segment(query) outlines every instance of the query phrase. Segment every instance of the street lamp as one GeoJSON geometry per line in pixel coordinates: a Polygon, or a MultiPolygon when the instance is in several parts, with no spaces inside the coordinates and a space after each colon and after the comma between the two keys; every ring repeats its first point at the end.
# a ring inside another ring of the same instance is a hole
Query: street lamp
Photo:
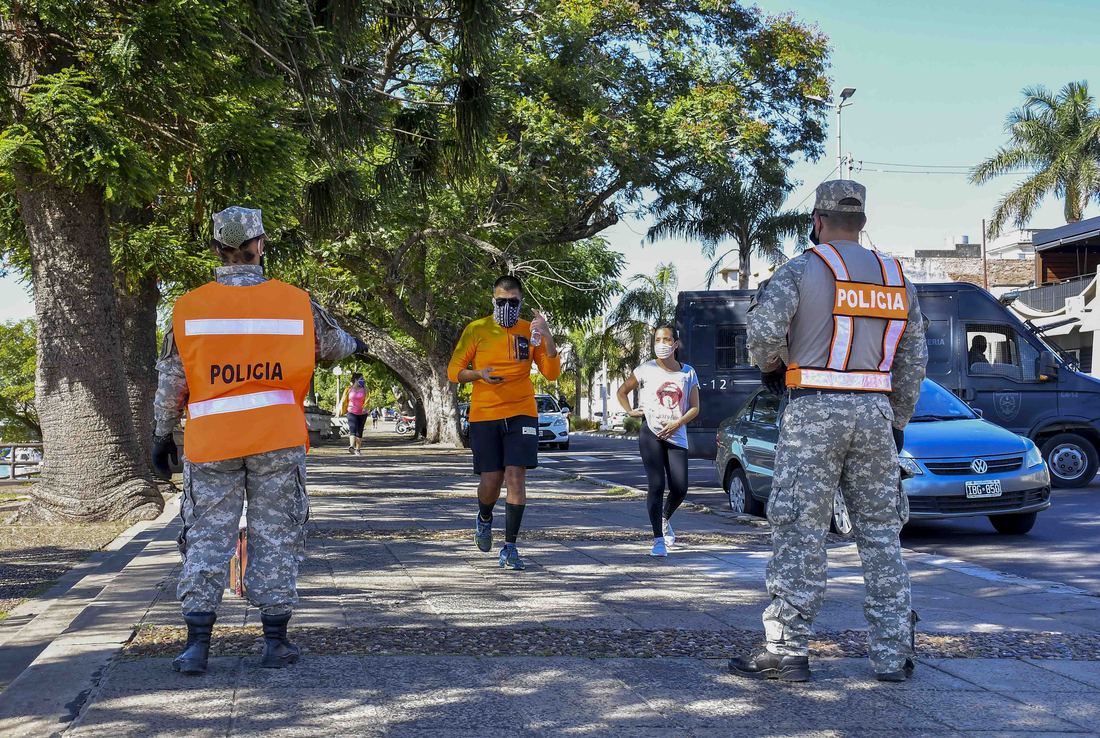
{"type": "Polygon", "coordinates": [[[341,395],[340,386],[340,378],[344,372],[341,366],[334,366],[331,373],[336,377],[336,398],[334,408],[334,413],[339,412],[339,408],[341,395]]]}
{"type": "Polygon", "coordinates": [[[856,93],[856,88],[850,87],[846,87],[841,90],[839,97],[839,101],[835,100],[826,99],[819,96],[807,95],[808,98],[822,103],[835,109],[836,113],[837,166],[839,179],[844,179],[844,157],[842,152],[841,121],[841,115],[843,108],[850,106],[852,103],[847,101],[856,93]]]}

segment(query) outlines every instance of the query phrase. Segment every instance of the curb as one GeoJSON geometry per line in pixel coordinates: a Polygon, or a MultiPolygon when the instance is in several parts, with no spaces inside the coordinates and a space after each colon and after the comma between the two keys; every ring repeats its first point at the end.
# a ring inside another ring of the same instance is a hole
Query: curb
{"type": "Polygon", "coordinates": [[[91,559],[66,573],[48,592],[18,607],[26,617],[37,609],[37,614],[15,627],[4,641],[4,649],[9,655],[21,652],[32,659],[24,665],[15,660],[8,668],[22,667],[0,694],[0,736],[57,735],[67,729],[78,716],[104,673],[121,649],[133,636],[134,627],[154,601],[148,599],[149,587],[154,587],[164,574],[153,565],[127,571],[134,560],[152,550],[155,556],[175,556],[175,542],[164,534],[178,516],[178,496],[167,503],[162,514],[153,520],[133,524],[91,559]],[[119,577],[138,580],[120,592],[107,591],[119,577]]]}
{"type": "MultiPolygon", "coordinates": [[[[739,514],[726,510],[718,509],[706,504],[689,500],[685,500],[681,505],[682,508],[731,520],[747,527],[762,528],[769,528],[769,524],[764,519],[749,515],[739,514]]],[[[540,466],[540,470],[561,478],[576,479],[597,486],[628,490],[636,497],[646,497],[648,492],[637,487],[581,473],[572,472],[540,466]]]]}
{"type": "Polygon", "coordinates": [[[570,435],[609,438],[624,440],[638,440],[639,436],[636,434],[628,434],[605,431],[576,431],[570,430],[570,435]]]}

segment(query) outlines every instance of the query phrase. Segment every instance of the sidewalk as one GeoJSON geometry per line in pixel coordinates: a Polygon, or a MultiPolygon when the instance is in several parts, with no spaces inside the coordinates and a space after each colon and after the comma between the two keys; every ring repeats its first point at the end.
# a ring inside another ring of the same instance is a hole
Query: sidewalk
{"type": "Polygon", "coordinates": [[[829,547],[830,584],[814,647],[814,681],[803,685],[747,682],[728,675],[724,659],[760,643],[764,569],[770,551],[766,529],[691,508],[677,515],[678,544],[667,561],[650,559],[648,524],[641,497],[541,469],[532,474],[521,549],[529,566],[526,572],[504,572],[470,540],[476,483],[462,452],[387,444],[354,458],[331,446],[310,454],[311,538],[299,585],[302,602],[290,627],[307,655],[287,671],[260,670],[258,614],[228,594],[219,615],[211,671],[205,678],[186,678],[171,671],[170,661],[185,640],[174,595],[176,519],[169,512],[138,538],[143,546],[0,697],[0,735],[133,736],[164,735],[324,735],[483,736],[487,734],[604,736],[821,735],[1095,734],[1100,723],[1100,599],[1057,584],[999,577],[978,567],[915,553],[908,557],[920,623],[918,672],[903,686],[876,683],[865,657],[862,578],[854,546],[837,540],[829,547]]]}

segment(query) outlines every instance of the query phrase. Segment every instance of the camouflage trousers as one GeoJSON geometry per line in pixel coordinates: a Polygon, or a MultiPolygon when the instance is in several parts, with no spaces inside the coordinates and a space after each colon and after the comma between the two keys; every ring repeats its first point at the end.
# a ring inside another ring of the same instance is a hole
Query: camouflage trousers
{"type": "Polygon", "coordinates": [[[827,570],[825,539],[829,527],[836,490],[840,488],[853,525],[866,585],[864,611],[869,627],[869,652],[873,668],[878,672],[897,669],[911,656],[910,583],[898,540],[901,528],[908,517],[908,502],[900,489],[897,457],[891,433],[893,412],[886,396],[867,394],[809,396],[796,399],[785,408],[776,454],[776,473],[766,513],[773,530],[773,554],[767,568],[766,583],[772,599],[763,616],[768,651],[783,655],[807,656],[812,625],[825,597],[827,570]]]}
{"type": "Polygon", "coordinates": [[[177,593],[184,613],[216,611],[226,585],[228,564],[235,550],[240,517],[247,497],[248,559],[244,585],[250,602],[265,614],[274,615],[288,613],[297,602],[296,581],[300,562],[304,556],[305,526],[310,512],[305,487],[305,447],[297,447],[223,461],[202,463],[185,462],[181,512],[183,528],[178,540],[183,562],[177,593]]]}

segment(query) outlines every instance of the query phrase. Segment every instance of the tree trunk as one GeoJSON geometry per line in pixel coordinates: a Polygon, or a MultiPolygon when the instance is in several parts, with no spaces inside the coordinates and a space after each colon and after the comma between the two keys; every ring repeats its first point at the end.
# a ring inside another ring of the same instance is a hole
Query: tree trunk
{"type": "Polygon", "coordinates": [[[152,453],[152,438],[155,426],[153,404],[158,381],[155,365],[157,357],[157,307],[160,295],[155,275],[150,274],[128,285],[120,284],[117,293],[120,311],[121,343],[124,374],[128,386],[131,416],[142,459],[148,464],[152,453]]]}
{"type": "Polygon", "coordinates": [[[19,520],[114,520],[133,521],[155,518],[164,504],[149,475],[135,432],[123,369],[119,316],[102,193],[90,187],[78,192],[60,185],[47,175],[20,169],[16,170],[16,192],[29,243],[38,329],[37,340],[36,395],[44,446],[42,479],[32,488],[29,501],[20,511],[19,520]]]}
{"type": "Polygon", "coordinates": [[[449,382],[446,370],[449,356],[437,351],[427,357],[413,352],[392,339],[389,334],[372,323],[344,316],[348,327],[355,326],[370,349],[371,356],[379,360],[396,374],[416,394],[419,407],[423,409],[426,429],[426,443],[451,445],[457,448],[462,448],[457,406],[457,397],[454,385],[449,382]]]}
{"type": "Polygon", "coordinates": [[[438,443],[462,448],[455,387],[448,379],[446,369],[446,360],[440,364],[434,362],[424,383],[417,385],[421,392],[421,406],[425,412],[427,427],[426,439],[428,443],[438,443]]]}
{"type": "Polygon", "coordinates": [[[749,282],[751,266],[751,250],[746,247],[739,248],[738,257],[739,263],[738,284],[740,289],[749,289],[749,282]]]}

